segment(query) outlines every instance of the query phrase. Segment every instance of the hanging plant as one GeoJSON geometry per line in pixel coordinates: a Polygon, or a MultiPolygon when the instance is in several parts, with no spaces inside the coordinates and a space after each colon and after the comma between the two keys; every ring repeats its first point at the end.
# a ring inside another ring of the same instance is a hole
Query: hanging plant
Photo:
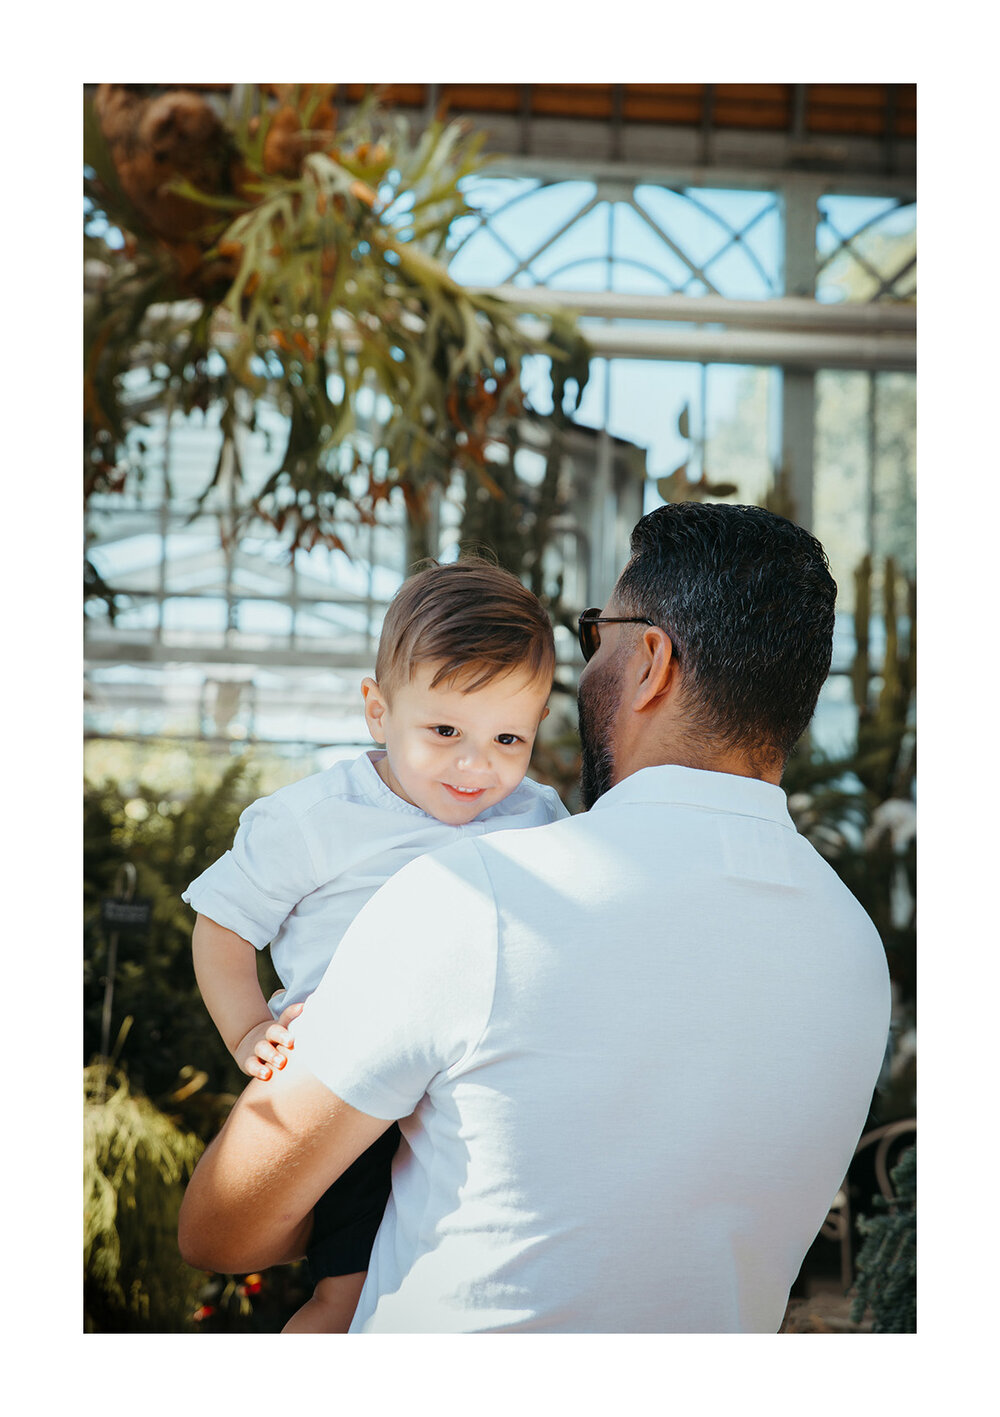
{"type": "Polygon", "coordinates": [[[444,259],[450,224],[468,211],[461,184],[483,167],[482,138],[457,123],[433,122],[414,140],[403,120],[368,103],[343,124],[331,102],[332,86],[247,86],[224,118],[203,96],[181,90],[149,94],[142,86],[102,85],[85,107],[85,251],[88,280],[84,346],[85,498],[126,488],[142,469],[128,441],[154,410],[219,408],[223,444],[201,499],[225,473],[241,487],[240,432],[254,429],[261,401],[274,403],[286,417],[286,442],[271,477],[241,500],[240,517],[264,519],[292,549],[320,544],[343,549],[345,525],[375,521],[380,504],[399,488],[412,524],[425,522],[431,487],[446,485],[459,468],[497,497],[503,494],[489,470],[487,448],[508,441],[514,421],[528,413],[521,389],[522,360],[529,354],[549,355],[559,393],[569,370],[583,389],[588,351],[572,320],[550,312],[542,336],[525,333],[517,306],[486,294],[470,294],[449,276],[444,259]]]}

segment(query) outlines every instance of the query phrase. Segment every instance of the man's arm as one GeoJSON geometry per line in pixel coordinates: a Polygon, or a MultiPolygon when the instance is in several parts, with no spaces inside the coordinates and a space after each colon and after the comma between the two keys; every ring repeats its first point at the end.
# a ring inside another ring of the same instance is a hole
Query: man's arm
{"type": "Polygon", "coordinates": [[[432,1081],[471,1052],[490,1018],[496,972],[497,922],[491,884],[475,841],[463,841],[412,861],[390,878],[355,918],[293,1030],[294,1049],[286,1066],[268,1081],[250,1081],[218,1137],[202,1158],[188,1187],[178,1227],[181,1252],[189,1264],[239,1274],[299,1257],[309,1232],[309,1213],[324,1190],[397,1118],[410,1116],[432,1081]]]}
{"type": "Polygon", "coordinates": [[[269,1082],[252,1080],[240,1096],[222,1130],[198,1162],[181,1207],[178,1235],[181,1256],[191,1266],[226,1273],[242,1273],[297,1259],[304,1253],[310,1227],[310,1212],[320,1196],[345,1169],[388,1128],[390,1121],[366,1115],[344,1102],[294,1060],[269,1082]]]}

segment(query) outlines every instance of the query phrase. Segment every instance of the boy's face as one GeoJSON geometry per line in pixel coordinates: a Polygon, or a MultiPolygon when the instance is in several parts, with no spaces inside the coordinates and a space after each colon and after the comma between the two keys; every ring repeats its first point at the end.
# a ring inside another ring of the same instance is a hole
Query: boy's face
{"type": "Polygon", "coordinates": [[[446,824],[463,826],[509,795],[526,774],[537,728],[548,711],[546,704],[551,685],[549,677],[531,679],[516,671],[467,694],[447,683],[430,688],[437,665],[418,665],[410,681],[393,692],[391,706],[373,678],[366,678],[362,684],[368,728],[375,741],[386,745],[386,757],[375,764],[384,781],[398,796],[446,824]]]}

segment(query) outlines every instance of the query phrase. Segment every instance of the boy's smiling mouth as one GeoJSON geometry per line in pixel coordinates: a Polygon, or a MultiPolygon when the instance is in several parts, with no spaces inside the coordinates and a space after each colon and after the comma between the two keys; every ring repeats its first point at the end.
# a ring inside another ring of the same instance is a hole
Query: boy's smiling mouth
{"type": "Polygon", "coordinates": [[[483,794],[487,790],[483,787],[477,788],[463,788],[454,786],[448,783],[441,784],[451,793],[457,797],[466,800],[471,800],[483,794]]]}

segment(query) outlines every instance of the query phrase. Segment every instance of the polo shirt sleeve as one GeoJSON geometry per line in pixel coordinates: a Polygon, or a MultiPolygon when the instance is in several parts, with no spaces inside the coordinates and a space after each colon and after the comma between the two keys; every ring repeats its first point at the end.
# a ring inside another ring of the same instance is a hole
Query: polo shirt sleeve
{"type": "Polygon", "coordinates": [[[257,800],[242,813],[233,847],[189,885],[182,898],[199,913],[234,931],[260,950],[270,943],[293,908],[321,884],[314,868],[312,857],[298,819],[278,795],[257,800]]]}
{"type": "Polygon", "coordinates": [[[320,984],[293,1025],[296,1059],[348,1104],[372,1116],[392,1121],[409,1115],[436,1081],[454,1075],[474,1052],[491,1014],[496,977],[497,915],[491,884],[476,841],[468,840],[419,857],[392,876],[361,910],[342,940],[320,984]]]}

